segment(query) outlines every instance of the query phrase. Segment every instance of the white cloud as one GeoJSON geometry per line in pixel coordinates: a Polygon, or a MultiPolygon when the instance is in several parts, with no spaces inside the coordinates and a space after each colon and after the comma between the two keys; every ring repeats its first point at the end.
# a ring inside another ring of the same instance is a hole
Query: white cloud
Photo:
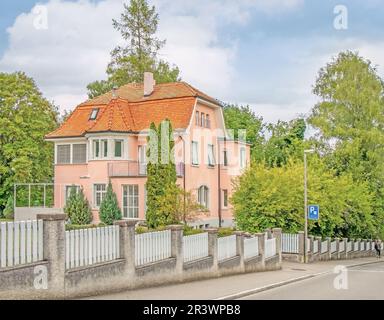
{"type": "MultiPolygon", "coordinates": [[[[96,3],[90,0],[80,0],[72,3],[60,0],[50,0],[46,5],[48,22],[47,29],[36,29],[36,7],[27,13],[20,14],[8,30],[10,44],[0,61],[0,69],[9,72],[21,69],[34,78],[45,95],[60,105],[61,109],[71,109],[86,98],[86,85],[92,81],[105,78],[105,69],[110,57],[110,51],[121,40],[118,32],[112,28],[111,19],[119,17],[122,10],[122,0],[106,0],[96,3]]],[[[218,42],[219,23],[246,23],[248,18],[248,9],[253,8],[267,12],[293,8],[301,4],[303,0],[210,0],[153,0],[160,14],[160,37],[167,38],[167,46],[162,50],[163,58],[181,67],[183,79],[216,97],[225,96],[234,79],[233,62],[236,56],[236,41],[224,46],[218,42]]]]}

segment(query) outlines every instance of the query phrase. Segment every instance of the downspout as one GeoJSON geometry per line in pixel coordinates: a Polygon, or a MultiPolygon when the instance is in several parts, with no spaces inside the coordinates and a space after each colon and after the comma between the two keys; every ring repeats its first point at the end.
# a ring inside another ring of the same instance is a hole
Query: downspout
{"type": "Polygon", "coordinates": [[[186,223],[186,179],[185,174],[186,176],[185,163],[185,141],[180,134],[179,137],[182,141],[183,145],[183,162],[182,166],[183,170],[183,188],[184,192],[183,197],[183,218],[185,225],[186,223]]]}
{"type": "MultiPolygon", "coordinates": [[[[220,141],[221,140],[217,139],[218,143],[218,212],[219,224],[219,228],[223,227],[222,226],[222,220],[221,203],[221,179],[220,175],[221,171],[221,154],[220,145],[220,141]]],[[[225,142],[225,138],[224,136],[224,140],[225,142]]]]}

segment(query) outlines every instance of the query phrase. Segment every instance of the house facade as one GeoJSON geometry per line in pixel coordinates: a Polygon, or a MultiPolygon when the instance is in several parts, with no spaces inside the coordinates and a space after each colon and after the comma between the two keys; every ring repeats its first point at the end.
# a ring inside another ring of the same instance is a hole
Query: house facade
{"type": "Polygon", "coordinates": [[[169,83],[156,85],[151,74],[146,72],[143,84],[128,84],[98,97],[80,104],[60,127],[46,136],[46,140],[55,143],[54,196],[56,208],[63,208],[72,186],[82,188],[92,208],[94,223],[99,221],[98,211],[109,181],[117,195],[118,200],[124,219],[145,219],[146,205],[146,189],[147,139],[151,122],[157,125],[164,119],[169,119],[172,125],[175,144],[174,151],[178,185],[195,196],[197,201],[207,209],[192,225],[199,227],[218,226],[229,226],[233,224],[233,212],[229,200],[233,190],[232,179],[241,174],[249,164],[250,154],[249,144],[229,138],[224,122],[222,105],[214,99],[184,82],[169,83]]]}

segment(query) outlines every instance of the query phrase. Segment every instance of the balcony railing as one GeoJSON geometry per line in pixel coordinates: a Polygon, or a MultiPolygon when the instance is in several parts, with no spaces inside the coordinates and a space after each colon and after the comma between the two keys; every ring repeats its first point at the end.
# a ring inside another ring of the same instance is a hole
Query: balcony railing
{"type": "MultiPolygon", "coordinates": [[[[147,164],[135,161],[121,161],[108,164],[108,171],[109,177],[134,177],[147,176],[147,164]]],[[[176,173],[178,177],[184,176],[184,163],[176,163],[176,173]]]]}

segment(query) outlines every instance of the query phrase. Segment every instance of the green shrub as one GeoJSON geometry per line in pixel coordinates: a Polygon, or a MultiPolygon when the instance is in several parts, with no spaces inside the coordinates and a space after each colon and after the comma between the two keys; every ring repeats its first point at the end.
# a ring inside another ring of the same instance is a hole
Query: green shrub
{"type": "Polygon", "coordinates": [[[120,208],[119,209],[117,198],[115,193],[113,190],[112,185],[110,182],[108,185],[106,194],[100,206],[99,214],[100,218],[100,220],[106,224],[107,225],[112,225],[114,221],[119,220],[120,220],[122,216],[120,208]]]}
{"type": "Polygon", "coordinates": [[[103,223],[97,224],[99,225],[93,224],[80,225],[74,224],[70,224],[70,223],[65,225],[65,229],[68,231],[72,230],[85,229],[100,227],[104,227],[107,226],[103,223]]]}
{"type": "Polygon", "coordinates": [[[184,225],[183,230],[183,235],[185,236],[197,234],[205,232],[204,231],[204,229],[195,229],[190,226],[186,225],[184,225]]]}
{"type": "Polygon", "coordinates": [[[230,228],[219,228],[218,231],[218,237],[224,237],[232,235],[234,231],[234,229],[230,228]]]}
{"type": "Polygon", "coordinates": [[[70,191],[70,195],[65,206],[64,211],[68,216],[70,220],[70,224],[77,225],[87,225],[91,223],[92,219],[92,214],[90,206],[88,201],[85,197],[82,188],[77,193],[75,187],[73,186],[70,191]]]}
{"type": "Polygon", "coordinates": [[[8,200],[7,201],[6,206],[3,212],[3,214],[4,218],[9,219],[13,219],[14,217],[14,203],[13,196],[9,196],[8,200]]]}

